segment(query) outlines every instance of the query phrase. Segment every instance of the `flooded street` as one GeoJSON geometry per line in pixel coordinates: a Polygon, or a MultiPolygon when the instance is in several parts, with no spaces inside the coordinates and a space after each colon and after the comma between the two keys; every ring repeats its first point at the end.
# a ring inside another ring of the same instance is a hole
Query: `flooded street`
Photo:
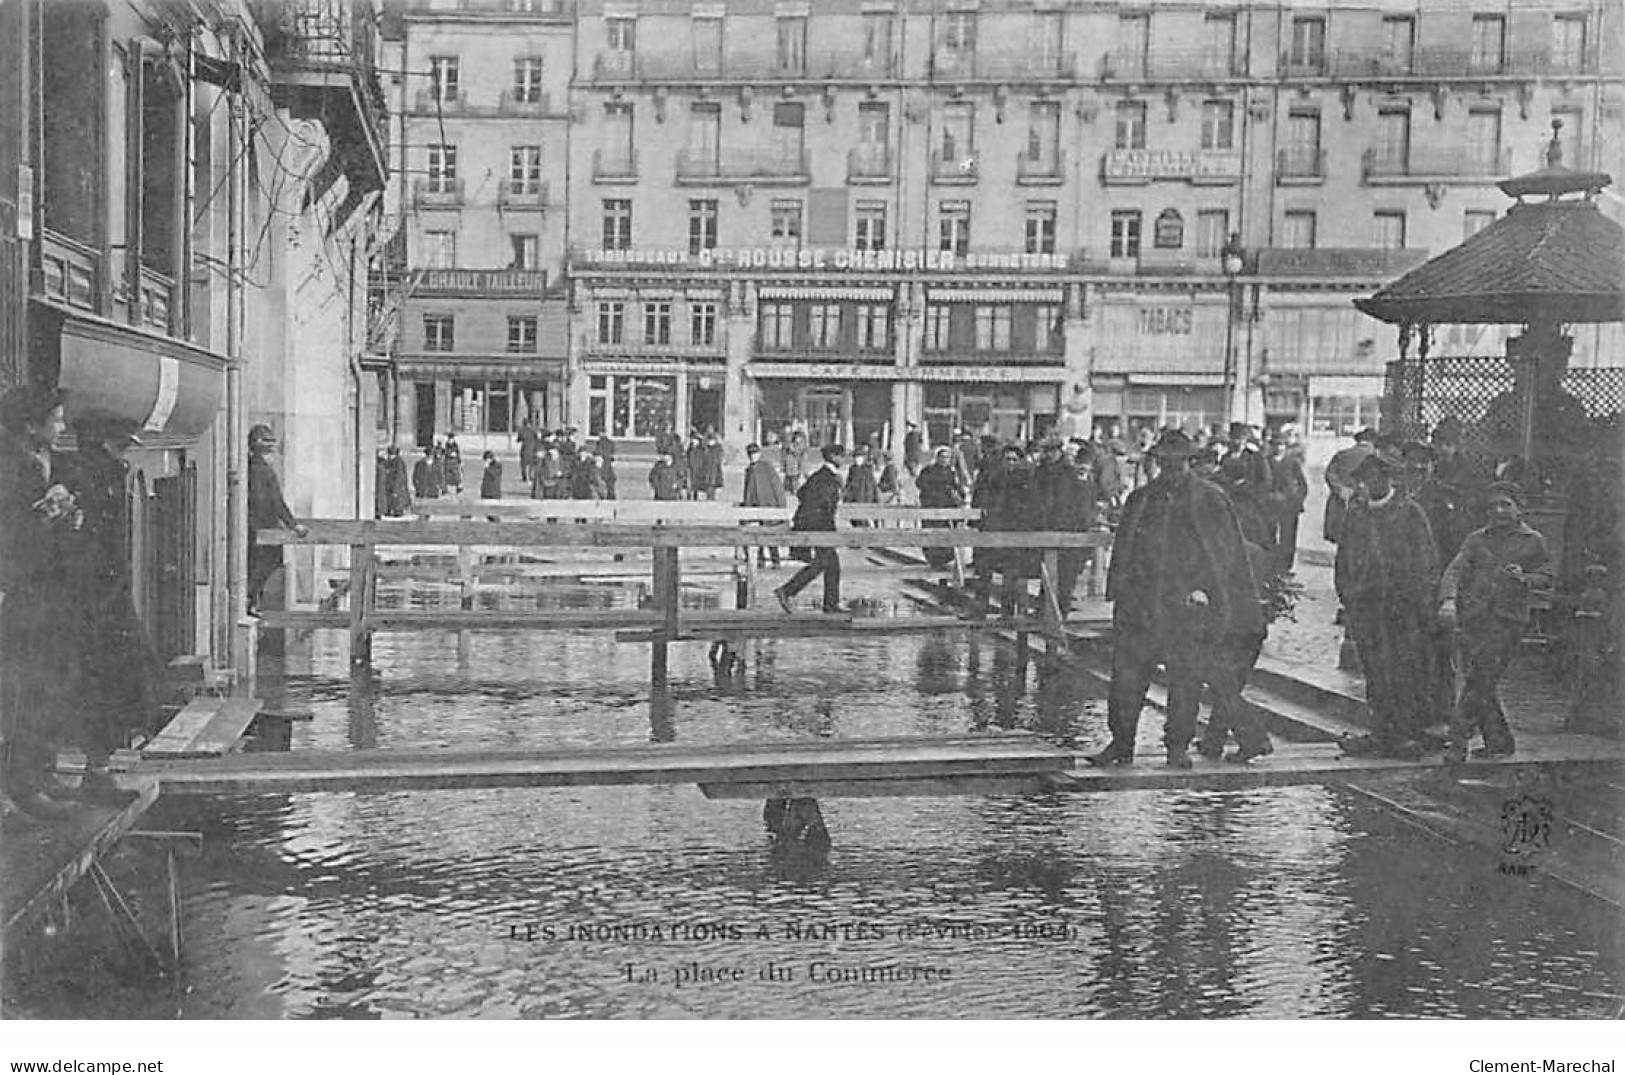
{"type": "MultiPolygon", "coordinates": [[[[165,800],[149,816],[150,828],[202,831],[204,855],[185,864],[186,980],[173,987],[51,961],[10,991],[28,1014],[140,1018],[566,1016],[1137,1017],[1610,1016],[1624,993],[1616,912],[1541,878],[1497,875],[1495,856],[1421,835],[1350,790],[1312,786],[1229,792],[1160,791],[1038,796],[828,800],[822,804],[834,844],[826,856],[775,854],[763,829],[760,801],[706,800],[693,785],[165,800]]],[[[589,631],[381,634],[372,679],[350,681],[342,631],[291,644],[279,705],[313,712],[293,729],[294,749],[581,745],[957,734],[992,728],[1030,729],[1085,750],[1105,742],[1103,687],[1084,673],[1017,667],[1012,648],[966,634],[750,643],[742,680],[718,682],[700,642],[672,646],[668,694],[650,701],[648,648],[589,631]]],[[[630,606],[635,589],[571,591],[564,603],[630,606]]],[[[156,907],[156,880],[149,861],[124,863],[156,907]]],[[[875,603],[908,611],[884,581],[864,581],[875,603]]]]}

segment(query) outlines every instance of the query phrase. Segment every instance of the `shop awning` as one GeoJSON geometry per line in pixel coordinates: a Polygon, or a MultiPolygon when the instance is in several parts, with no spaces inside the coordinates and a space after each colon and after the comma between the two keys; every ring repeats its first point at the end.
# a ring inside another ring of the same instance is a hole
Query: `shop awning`
{"type": "Polygon", "coordinates": [[[758,298],[766,300],[781,299],[838,300],[881,302],[891,302],[896,296],[892,287],[804,287],[760,286],[757,291],[758,298]]]}
{"type": "Polygon", "coordinates": [[[1059,288],[928,288],[926,301],[937,302],[1016,303],[1016,302],[1061,304],[1064,299],[1064,290],[1059,288]]]}
{"type": "Polygon", "coordinates": [[[1221,387],[1224,383],[1223,373],[1167,373],[1149,374],[1132,372],[1127,375],[1129,384],[1139,386],[1174,387],[1221,387]]]}
{"type": "Polygon", "coordinates": [[[196,439],[211,426],[222,405],[226,359],[183,342],[85,315],[64,314],[60,322],[58,384],[66,394],[66,415],[70,423],[78,416],[95,411],[137,422],[148,440],[182,443],[196,439]]]}

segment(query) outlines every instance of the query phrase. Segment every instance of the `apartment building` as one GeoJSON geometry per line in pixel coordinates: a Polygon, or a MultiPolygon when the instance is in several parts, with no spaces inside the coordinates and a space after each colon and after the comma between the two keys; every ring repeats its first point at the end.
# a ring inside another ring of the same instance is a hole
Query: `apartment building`
{"type": "MultiPolygon", "coordinates": [[[[1494,180],[1538,167],[1557,120],[1567,164],[1619,171],[1624,103],[1619,5],[1601,2],[1158,4],[921,0],[692,0],[585,0],[548,16],[510,11],[478,18],[537,20],[485,66],[505,81],[513,59],[543,41],[574,49],[571,70],[543,69],[544,85],[566,99],[563,160],[562,261],[567,297],[556,397],[565,420],[590,432],[635,439],[715,425],[733,445],[795,425],[817,440],[892,440],[913,420],[938,442],[957,426],[1011,437],[1108,424],[1294,420],[1329,436],[1372,422],[1393,337],[1349,302],[1492,221],[1507,205],[1494,180]]],[[[506,242],[468,230],[412,252],[414,271],[454,249],[457,268],[502,264],[506,242]]],[[[1499,351],[1501,334],[1451,327],[1438,344],[1462,353],[1499,351]]],[[[498,174],[518,135],[488,134],[481,174],[498,174]]],[[[1578,362],[1618,340],[1612,329],[1577,340],[1578,362]]],[[[430,4],[419,16],[451,32],[456,17],[430,4]]],[[[426,151],[402,171],[436,174],[426,151]]],[[[420,47],[406,78],[434,64],[420,47]]],[[[403,356],[419,325],[403,324],[403,356]]]]}
{"type": "Polygon", "coordinates": [[[427,444],[437,434],[457,433],[465,448],[508,442],[527,417],[551,427],[564,424],[567,320],[562,277],[573,42],[572,17],[559,3],[541,0],[494,0],[482,3],[401,5],[391,16],[390,86],[399,119],[396,195],[403,224],[391,274],[396,322],[392,364],[395,434],[401,442],[427,444]]]}
{"type": "Polygon", "coordinates": [[[240,627],[246,518],[243,472],[247,428],[264,421],[284,439],[290,505],[301,515],[351,515],[371,495],[354,460],[370,456],[369,382],[356,375],[357,327],[364,322],[364,286],[358,289],[386,167],[382,103],[371,65],[377,20],[364,0],[295,0],[265,4],[78,1],[0,4],[0,389],[31,381],[65,390],[68,420],[94,413],[126,418],[140,428],[141,446],[129,453],[130,552],[136,607],[162,657],[197,654],[216,666],[246,667],[246,641],[240,627]]]}

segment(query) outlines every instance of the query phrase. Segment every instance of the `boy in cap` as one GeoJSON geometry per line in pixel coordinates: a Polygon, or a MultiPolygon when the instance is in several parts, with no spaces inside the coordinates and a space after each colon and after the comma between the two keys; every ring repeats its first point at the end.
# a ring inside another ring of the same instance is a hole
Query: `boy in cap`
{"type": "Polygon", "coordinates": [[[1466,664],[1465,686],[1450,723],[1450,741],[1445,761],[1459,764],[1466,759],[1469,741],[1475,732],[1482,735],[1483,747],[1474,752],[1479,756],[1500,757],[1514,754],[1515,741],[1497,696],[1498,682],[1517,651],[1530,610],[1530,590],[1550,588],[1555,573],[1545,538],[1521,520],[1521,492],[1511,483],[1495,483],[1487,496],[1488,525],[1470,534],[1444,572],[1439,588],[1441,625],[1458,632],[1466,664]]]}
{"type": "Polygon", "coordinates": [[[1358,649],[1367,684],[1367,703],[1374,726],[1372,734],[1343,741],[1345,752],[1413,759],[1421,756],[1420,734],[1429,721],[1433,660],[1429,637],[1438,572],[1436,552],[1426,517],[1420,506],[1400,492],[1393,480],[1393,463],[1379,452],[1368,453],[1352,471],[1357,491],[1345,517],[1334,564],[1335,587],[1344,608],[1350,635],[1358,649]]]}

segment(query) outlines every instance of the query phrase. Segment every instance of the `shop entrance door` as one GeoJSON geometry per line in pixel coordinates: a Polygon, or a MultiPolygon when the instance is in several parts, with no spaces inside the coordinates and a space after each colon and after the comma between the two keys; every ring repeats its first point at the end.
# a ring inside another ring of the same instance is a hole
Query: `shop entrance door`
{"type": "Polygon", "coordinates": [[[415,442],[417,446],[426,448],[432,444],[435,427],[435,384],[431,382],[415,382],[415,442]]]}
{"type": "Polygon", "coordinates": [[[805,390],[800,399],[799,416],[806,429],[809,445],[816,447],[831,443],[844,443],[844,434],[848,420],[844,393],[838,388],[817,387],[805,390]]]}
{"type": "Polygon", "coordinates": [[[690,427],[703,432],[711,428],[721,432],[723,428],[722,407],[722,393],[720,387],[703,388],[696,386],[690,389],[690,427]]]}

